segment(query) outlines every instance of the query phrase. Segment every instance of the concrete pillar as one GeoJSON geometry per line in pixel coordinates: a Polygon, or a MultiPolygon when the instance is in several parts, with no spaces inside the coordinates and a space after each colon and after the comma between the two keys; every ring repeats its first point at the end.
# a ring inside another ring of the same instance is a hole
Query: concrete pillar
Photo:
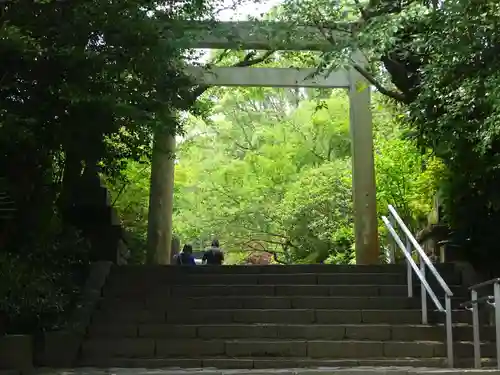
{"type": "Polygon", "coordinates": [[[351,139],[354,216],[356,259],[356,264],[375,264],[379,262],[378,227],[376,208],[376,189],[374,163],[372,119],[370,101],[370,88],[360,74],[353,69],[350,73],[349,95],[350,103],[350,127],[351,139]]]}
{"type": "Polygon", "coordinates": [[[165,131],[158,131],[155,135],[151,167],[151,175],[148,219],[147,260],[148,264],[171,264],[172,239],[172,224],[174,181],[175,155],[175,136],[172,135],[165,131]]]}

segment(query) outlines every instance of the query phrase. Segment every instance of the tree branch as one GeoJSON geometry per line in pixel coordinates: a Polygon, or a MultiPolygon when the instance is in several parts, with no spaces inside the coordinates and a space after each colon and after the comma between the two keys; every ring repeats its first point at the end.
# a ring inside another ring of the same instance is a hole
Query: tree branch
{"type": "Polygon", "coordinates": [[[362,5],[359,0],[354,0],[355,4],[359,11],[364,21],[368,20],[369,17],[368,14],[365,9],[362,5]]]}
{"type": "Polygon", "coordinates": [[[226,191],[224,189],[220,188],[212,181],[211,180],[212,189],[213,189],[223,195],[230,200],[235,204],[238,206],[239,206],[241,202],[236,198],[232,196],[226,191]]]}
{"type": "MultiPolygon", "coordinates": [[[[111,207],[115,207],[116,204],[118,200],[127,187],[131,184],[131,181],[125,181],[119,191],[115,198],[111,204],[111,207]]],[[[138,173],[138,175],[141,176],[148,167],[149,169],[149,165],[145,165],[138,173]]],[[[125,210],[132,204],[130,203],[126,206],[125,210]]]]}
{"type": "MultiPolygon", "coordinates": [[[[255,57],[256,53],[254,50],[250,52],[240,61],[232,65],[231,67],[249,67],[263,62],[269,58],[275,51],[271,50],[266,52],[259,56],[255,57]]],[[[196,101],[211,85],[198,85],[190,94],[188,99],[187,97],[187,103],[186,107],[188,108],[192,106],[196,101]]],[[[210,63],[206,65],[205,64],[205,68],[209,68],[213,65],[210,63]]]]}
{"type": "Polygon", "coordinates": [[[248,135],[246,129],[246,127],[242,125],[240,121],[236,121],[236,122],[238,125],[243,134],[245,140],[248,146],[248,147],[245,148],[241,146],[239,146],[238,142],[235,140],[233,140],[237,146],[244,149],[249,150],[255,151],[256,149],[252,143],[251,139],[248,135]]]}
{"type": "Polygon", "coordinates": [[[231,66],[234,67],[247,67],[255,65],[263,62],[269,58],[275,51],[273,50],[269,50],[271,51],[267,51],[260,56],[253,58],[256,54],[256,52],[254,51],[248,53],[243,60],[231,66]]]}
{"type": "Polygon", "coordinates": [[[260,243],[260,241],[268,242],[269,241],[262,240],[257,240],[251,239],[253,240],[248,240],[243,243],[242,244],[242,245],[251,249],[251,251],[255,252],[264,253],[268,253],[272,255],[275,262],[285,265],[289,263],[280,259],[279,260],[279,255],[282,255],[282,253],[273,250],[269,250],[260,244],[260,243]],[[257,248],[252,244],[256,242],[260,245],[261,245],[262,249],[257,248]]]}
{"type": "MultiPolygon", "coordinates": [[[[398,91],[391,90],[385,87],[373,77],[373,75],[361,66],[354,61],[350,58],[353,68],[361,74],[370,84],[376,87],[379,92],[397,101],[406,103],[407,99],[405,95],[398,91]]],[[[334,39],[329,35],[325,29],[319,22],[315,21],[316,25],[319,29],[324,38],[331,44],[334,45],[336,44],[334,39]]],[[[355,0],[357,6],[364,20],[369,19],[369,16],[358,0],[355,0]]]]}
{"type": "MultiPolygon", "coordinates": [[[[240,227],[247,230],[252,231],[257,234],[261,234],[268,235],[272,237],[275,237],[280,238],[284,240],[288,240],[288,237],[280,234],[270,232],[263,230],[254,230],[245,226],[241,225],[240,227]]],[[[272,243],[269,241],[265,241],[270,243],[272,243]]],[[[275,241],[274,243],[276,244],[277,242],[275,241]]],[[[282,243],[280,242],[279,242],[280,244],[282,243]]]]}
{"type": "Polygon", "coordinates": [[[398,91],[391,90],[385,87],[372,76],[368,71],[358,64],[351,59],[351,63],[354,69],[360,73],[363,77],[381,93],[397,101],[405,103],[407,101],[406,96],[402,93],[398,91]]]}

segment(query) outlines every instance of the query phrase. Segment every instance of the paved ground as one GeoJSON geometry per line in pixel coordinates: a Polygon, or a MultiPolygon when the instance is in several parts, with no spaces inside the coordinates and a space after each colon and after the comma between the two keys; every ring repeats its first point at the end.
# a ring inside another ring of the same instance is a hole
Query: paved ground
{"type": "Polygon", "coordinates": [[[305,369],[272,369],[266,370],[262,369],[248,370],[220,370],[207,368],[201,369],[177,369],[173,368],[165,369],[116,368],[103,369],[89,368],[84,368],[65,370],[39,369],[35,371],[35,375],[352,375],[429,375],[433,374],[440,375],[458,375],[463,374],[470,375],[491,374],[500,375],[500,370],[484,369],[485,370],[463,369],[441,369],[419,368],[395,367],[358,367],[356,368],[327,368],[305,369]]]}

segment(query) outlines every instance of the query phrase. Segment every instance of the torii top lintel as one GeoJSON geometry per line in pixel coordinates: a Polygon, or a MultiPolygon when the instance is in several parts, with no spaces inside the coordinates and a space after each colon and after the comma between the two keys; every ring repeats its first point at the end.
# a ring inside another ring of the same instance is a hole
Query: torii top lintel
{"type": "Polygon", "coordinates": [[[328,51],[332,49],[332,43],[341,43],[346,40],[351,31],[351,26],[347,24],[323,25],[298,25],[293,23],[266,21],[209,22],[182,21],[180,26],[171,29],[182,30],[182,35],[175,36],[183,48],[230,49],[290,50],[328,51]]]}

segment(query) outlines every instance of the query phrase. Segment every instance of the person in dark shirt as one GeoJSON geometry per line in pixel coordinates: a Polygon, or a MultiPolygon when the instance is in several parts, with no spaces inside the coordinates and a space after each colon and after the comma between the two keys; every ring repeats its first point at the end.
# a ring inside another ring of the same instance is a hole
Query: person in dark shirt
{"type": "Polygon", "coordinates": [[[192,254],[193,248],[192,250],[192,245],[188,244],[185,244],[181,253],[177,254],[176,259],[176,264],[179,265],[196,265],[196,263],[193,255],[192,254]]]}
{"type": "Polygon", "coordinates": [[[202,260],[203,264],[212,265],[222,265],[222,264],[224,260],[224,255],[222,249],[220,248],[219,241],[217,240],[213,240],[210,248],[207,249],[204,254],[202,260]]]}

